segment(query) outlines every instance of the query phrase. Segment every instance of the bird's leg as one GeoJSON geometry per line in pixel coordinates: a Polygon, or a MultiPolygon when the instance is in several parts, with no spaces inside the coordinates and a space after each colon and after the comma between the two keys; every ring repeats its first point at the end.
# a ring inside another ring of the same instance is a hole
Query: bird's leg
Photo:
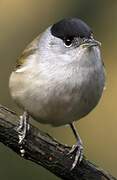
{"type": "Polygon", "coordinates": [[[27,131],[29,130],[29,115],[27,111],[24,111],[23,115],[21,117],[20,115],[19,125],[16,130],[17,130],[18,134],[19,142],[18,142],[20,146],[20,150],[21,156],[24,156],[25,151],[23,147],[23,140],[25,139],[27,131]]]}
{"type": "Polygon", "coordinates": [[[71,122],[70,126],[74,134],[77,141],[77,143],[75,146],[74,144],[72,148],[69,153],[70,154],[76,153],[75,154],[75,159],[72,165],[71,170],[73,170],[77,163],[80,163],[83,157],[83,144],[81,139],[76,129],[74,124],[72,123],[71,122]]]}

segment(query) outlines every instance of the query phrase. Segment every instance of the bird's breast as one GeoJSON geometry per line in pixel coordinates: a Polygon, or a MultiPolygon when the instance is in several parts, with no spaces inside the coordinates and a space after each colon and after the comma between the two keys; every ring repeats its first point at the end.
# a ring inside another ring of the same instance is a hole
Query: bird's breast
{"type": "MultiPolygon", "coordinates": [[[[22,108],[26,110],[38,121],[42,123],[47,123],[56,126],[67,124],[75,120],[77,120],[89,113],[97,104],[102,94],[104,85],[104,71],[103,66],[101,60],[96,62],[94,63],[93,61],[91,65],[88,64],[84,65],[83,64],[70,66],[70,68],[64,68],[58,71],[53,69],[49,70],[49,74],[37,73],[29,78],[25,75],[17,75],[17,79],[19,76],[19,81],[16,86],[16,82],[10,84],[16,87],[15,91],[11,86],[11,93],[15,100],[22,108]]],[[[12,81],[15,81],[16,76],[12,75],[12,81]]]]}

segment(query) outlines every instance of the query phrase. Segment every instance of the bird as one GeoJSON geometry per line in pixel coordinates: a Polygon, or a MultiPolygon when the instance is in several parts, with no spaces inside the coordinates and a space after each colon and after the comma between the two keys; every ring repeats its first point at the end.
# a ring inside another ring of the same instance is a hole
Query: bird
{"type": "MultiPolygon", "coordinates": [[[[98,103],[103,93],[104,88],[105,84],[105,72],[104,63],[101,56],[101,51],[100,49],[101,43],[94,38],[94,34],[91,28],[82,20],[76,17],[69,17],[60,20],[52,25],[51,25],[44,31],[37,36],[26,48],[18,59],[15,67],[11,73],[9,80],[9,87],[11,96],[16,103],[24,112],[22,116],[20,116],[20,123],[17,129],[19,139],[19,143],[22,147],[23,141],[29,128],[29,115],[35,120],[40,123],[49,124],[55,127],[66,125],[70,126],[75,136],[77,142],[70,150],[69,154],[75,153],[75,158],[71,168],[72,169],[76,168],[76,164],[81,162],[83,157],[83,144],[81,139],[75,126],[75,121],[79,120],[90,113],[94,109],[98,103]]],[[[22,149],[21,154],[25,151],[22,149]]]]}

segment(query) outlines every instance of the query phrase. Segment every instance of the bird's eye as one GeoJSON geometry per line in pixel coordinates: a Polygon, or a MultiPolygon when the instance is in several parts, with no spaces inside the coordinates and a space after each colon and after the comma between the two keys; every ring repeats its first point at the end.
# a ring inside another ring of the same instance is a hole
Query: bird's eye
{"type": "Polygon", "coordinates": [[[67,38],[65,39],[64,40],[64,45],[67,47],[71,47],[73,40],[73,38],[67,38]]]}

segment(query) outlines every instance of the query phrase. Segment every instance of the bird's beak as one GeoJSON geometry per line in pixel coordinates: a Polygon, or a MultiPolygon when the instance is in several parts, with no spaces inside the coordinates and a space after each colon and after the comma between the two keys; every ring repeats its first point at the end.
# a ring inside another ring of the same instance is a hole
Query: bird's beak
{"type": "Polygon", "coordinates": [[[85,48],[86,47],[99,46],[101,46],[101,43],[100,42],[95,40],[96,39],[85,39],[81,45],[85,48]]]}

